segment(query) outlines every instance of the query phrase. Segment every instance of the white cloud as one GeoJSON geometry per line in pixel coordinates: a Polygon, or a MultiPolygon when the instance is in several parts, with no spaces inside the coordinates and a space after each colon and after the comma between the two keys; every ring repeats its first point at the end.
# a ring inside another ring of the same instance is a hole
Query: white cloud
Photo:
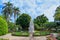
{"type": "MultiPolygon", "coordinates": [[[[36,16],[40,15],[44,13],[49,19],[49,21],[53,21],[53,17],[55,9],[56,9],[57,5],[60,5],[60,0],[1,0],[2,2],[3,3],[8,1],[12,2],[15,6],[19,7],[22,13],[25,12],[23,13],[27,13],[33,18],[38,17],[36,16]]],[[[1,4],[1,3],[0,2],[0,4],[1,4]]]]}
{"type": "Polygon", "coordinates": [[[10,0],[2,0],[2,3],[8,2],[10,0]]]}
{"type": "Polygon", "coordinates": [[[44,16],[47,16],[49,20],[50,21],[54,21],[54,18],[53,17],[56,9],[58,5],[52,5],[49,9],[45,10],[44,14],[46,15],[44,16]]]}

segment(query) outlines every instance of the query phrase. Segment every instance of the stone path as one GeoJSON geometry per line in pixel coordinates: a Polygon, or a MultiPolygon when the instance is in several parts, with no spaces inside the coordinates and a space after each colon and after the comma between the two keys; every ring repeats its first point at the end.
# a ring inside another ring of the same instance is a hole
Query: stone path
{"type": "MultiPolygon", "coordinates": [[[[2,38],[6,39],[6,38],[10,40],[29,40],[29,37],[24,37],[12,36],[10,32],[9,34],[3,35],[5,36],[0,36],[0,38],[2,38]]],[[[34,37],[34,40],[46,40],[46,36],[41,36],[39,37],[34,37]]]]}

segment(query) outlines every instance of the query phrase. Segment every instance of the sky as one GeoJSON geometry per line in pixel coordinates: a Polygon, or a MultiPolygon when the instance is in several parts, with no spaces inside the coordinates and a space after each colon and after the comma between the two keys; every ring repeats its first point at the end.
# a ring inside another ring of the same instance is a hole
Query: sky
{"type": "Polygon", "coordinates": [[[45,15],[49,20],[50,21],[54,21],[54,18],[53,17],[55,13],[56,8],[60,5],[60,0],[0,0],[0,13],[2,11],[3,3],[10,1],[12,3],[13,3],[14,6],[19,7],[19,8],[21,12],[21,13],[25,13],[29,14],[32,18],[33,19],[40,15],[45,14],[45,15]]]}

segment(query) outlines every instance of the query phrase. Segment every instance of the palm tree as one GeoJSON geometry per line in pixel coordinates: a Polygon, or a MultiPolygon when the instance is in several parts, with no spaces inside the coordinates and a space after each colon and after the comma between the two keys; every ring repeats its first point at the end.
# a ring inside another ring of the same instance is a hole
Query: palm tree
{"type": "MultiPolygon", "coordinates": [[[[14,24],[15,22],[18,17],[18,16],[20,13],[19,14],[20,11],[18,7],[14,7],[13,9],[14,17],[14,24]]],[[[16,29],[18,32],[18,27],[16,29]]],[[[15,25],[14,25],[15,27],[17,26],[15,25]]]]}
{"type": "Polygon", "coordinates": [[[12,10],[13,6],[12,3],[8,2],[6,3],[4,3],[4,5],[2,9],[3,11],[2,10],[4,17],[5,15],[5,19],[7,20],[8,23],[10,19],[10,18],[12,15],[12,10]]]}
{"type": "Polygon", "coordinates": [[[14,12],[13,10],[14,14],[14,22],[16,21],[16,17],[17,19],[18,17],[20,13],[19,14],[20,11],[18,7],[15,7],[13,8],[14,12]]]}

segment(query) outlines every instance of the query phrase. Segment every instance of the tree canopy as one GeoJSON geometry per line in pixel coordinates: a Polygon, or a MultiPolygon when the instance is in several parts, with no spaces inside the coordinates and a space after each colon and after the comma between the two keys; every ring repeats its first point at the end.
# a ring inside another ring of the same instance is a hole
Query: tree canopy
{"type": "Polygon", "coordinates": [[[0,35],[3,35],[8,33],[8,25],[6,21],[1,17],[0,18],[0,35]]]}
{"type": "Polygon", "coordinates": [[[39,16],[35,19],[34,18],[34,23],[38,24],[40,26],[44,24],[44,23],[48,21],[48,19],[45,15],[44,17],[44,14],[39,16]]]}
{"type": "Polygon", "coordinates": [[[58,6],[55,11],[54,20],[56,21],[60,21],[60,6],[58,6]]]}
{"type": "Polygon", "coordinates": [[[23,14],[18,17],[20,18],[17,18],[16,23],[16,24],[21,25],[23,30],[26,29],[28,29],[31,18],[28,14],[24,14],[23,12],[23,14]]]}

